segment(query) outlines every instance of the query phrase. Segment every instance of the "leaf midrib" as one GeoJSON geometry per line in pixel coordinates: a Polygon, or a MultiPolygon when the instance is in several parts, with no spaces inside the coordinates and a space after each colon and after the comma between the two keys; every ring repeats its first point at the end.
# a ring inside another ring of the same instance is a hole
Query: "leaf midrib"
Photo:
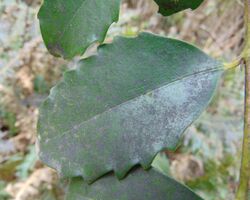
{"type": "Polygon", "coordinates": [[[110,111],[125,104],[127,104],[144,95],[152,91],[158,90],[164,87],[174,84],[174,83],[200,74],[204,74],[212,72],[221,71],[219,70],[223,71],[223,67],[222,66],[218,66],[216,67],[204,70],[183,76],[170,82],[161,84],[157,87],[149,91],[146,91],[142,94],[132,98],[126,101],[116,105],[102,112],[101,112],[82,122],[72,126],[71,128],[63,132],[59,135],[57,135],[51,138],[49,138],[49,140],[53,140],[57,138],[57,137],[61,137],[73,130],[77,130],[84,124],[92,120],[93,119],[98,117],[102,115],[102,114],[110,111]],[[78,128],[75,128],[76,127],[78,128]]]}

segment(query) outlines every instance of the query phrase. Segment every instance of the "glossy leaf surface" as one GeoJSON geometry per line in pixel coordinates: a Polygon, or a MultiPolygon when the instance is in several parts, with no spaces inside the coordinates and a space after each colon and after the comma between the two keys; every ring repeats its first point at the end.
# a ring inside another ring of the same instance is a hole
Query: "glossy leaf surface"
{"type": "Polygon", "coordinates": [[[108,175],[99,180],[91,185],[89,185],[80,178],[76,178],[72,179],[71,183],[68,190],[66,200],[155,200],[202,200],[197,195],[187,188],[174,180],[152,169],[148,171],[145,171],[141,169],[137,169],[130,173],[126,178],[121,181],[117,180],[114,176],[108,175]]]}
{"type": "Polygon", "coordinates": [[[87,181],[91,182],[110,171],[114,171],[118,178],[123,178],[131,167],[139,163],[145,168],[150,167],[152,161],[156,154],[163,149],[175,149],[179,142],[183,132],[202,112],[208,104],[212,96],[218,80],[221,74],[220,64],[195,47],[181,41],[161,37],[146,33],[144,33],[135,38],[125,38],[119,37],[111,44],[101,46],[98,51],[98,55],[80,61],[76,70],[66,72],[62,81],[52,89],[49,97],[41,107],[38,127],[40,150],[40,158],[51,167],[57,169],[62,176],[69,177],[82,176],[87,181]]]}
{"type": "Polygon", "coordinates": [[[43,4],[39,12],[38,17],[39,17],[41,30],[44,41],[50,53],[56,56],[61,56],[65,58],[71,58],[77,55],[83,54],[88,47],[93,43],[99,41],[101,44],[105,38],[107,30],[112,23],[117,21],[119,16],[119,12],[120,0],[48,0],[44,0],[43,4]]]}
{"type": "Polygon", "coordinates": [[[195,9],[204,1],[202,0],[153,0],[158,4],[159,8],[159,11],[162,15],[167,16],[171,15],[178,12],[189,8],[194,9],[195,9]]]}

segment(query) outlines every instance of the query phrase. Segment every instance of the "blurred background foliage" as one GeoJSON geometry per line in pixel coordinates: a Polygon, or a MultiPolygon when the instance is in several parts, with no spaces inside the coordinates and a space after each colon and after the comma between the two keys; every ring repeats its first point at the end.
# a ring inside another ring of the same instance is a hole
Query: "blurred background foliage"
{"type": "MultiPolygon", "coordinates": [[[[50,56],[43,44],[40,34],[38,21],[36,16],[40,5],[40,0],[0,0],[0,200],[14,199],[19,200],[58,200],[63,199],[66,181],[59,181],[55,172],[45,166],[38,160],[35,149],[36,125],[39,105],[48,94],[50,89],[61,77],[63,72],[69,68],[73,68],[75,63],[79,58],[69,62],[50,56]]],[[[186,184],[207,200],[229,200],[233,199],[238,182],[241,153],[243,122],[243,110],[244,88],[243,70],[239,68],[226,72],[209,107],[203,115],[187,130],[182,142],[176,152],[161,152],[155,159],[153,165],[163,172],[186,184]]],[[[124,0],[121,8],[120,21],[112,26],[105,41],[110,43],[115,35],[135,36],[141,31],[147,31],[192,42],[212,56],[223,61],[229,61],[236,57],[242,49],[244,32],[243,21],[243,3],[239,0],[206,0],[201,7],[193,12],[187,11],[165,18],[157,14],[157,7],[152,0],[124,0]]],[[[83,57],[96,52],[96,45],[93,45],[83,57]]]]}

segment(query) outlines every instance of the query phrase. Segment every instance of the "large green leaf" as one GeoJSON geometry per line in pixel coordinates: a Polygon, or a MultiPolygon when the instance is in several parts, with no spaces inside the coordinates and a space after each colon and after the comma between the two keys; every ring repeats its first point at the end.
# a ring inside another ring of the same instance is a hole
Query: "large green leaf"
{"type": "Polygon", "coordinates": [[[39,17],[41,30],[46,46],[51,53],[56,56],[62,56],[65,58],[71,58],[76,55],[84,53],[85,51],[92,43],[97,41],[101,43],[104,39],[109,26],[114,22],[118,20],[120,0],[51,0],[45,0],[39,12],[38,17],[39,17]]]}
{"type": "Polygon", "coordinates": [[[51,94],[41,107],[38,128],[40,148],[40,158],[51,167],[56,169],[65,177],[81,176],[91,182],[108,172],[113,170],[118,177],[122,179],[131,167],[139,163],[145,168],[150,167],[151,163],[157,152],[163,149],[175,149],[184,131],[204,110],[213,94],[218,79],[221,73],[220,64],[195,47],[183,42],[172,39],[165,38],[146,33],[144,33],[135,38],[116,38],[113,44],[104,45],[99,48],[98,55],[80,61],[76,70],[69,71],[64,74],[64,79],[55,87],[51,90],[51,94]]]}
{"type": "Polygon", "coordinates": [[[117,180],[114,176],[110,175],[104,177],[91,185],[89,185],[80,178],[74,178],[71,182],[67,194],[66,200],[155,200],[201,200],[201,198],[184,186],[170,178],[152,169],[147,172],[141,169],[137,169],[129,174],[127,178],[121,181],[117,180]]]}
{"type": "Polygon", "coordinates": [[[162,15],[167,16],[171,15],[178,12],[189,8],[194,9],[195,9],[204,1],[202,0],[154,0],[159,6],[159,11],[162,15]]]}

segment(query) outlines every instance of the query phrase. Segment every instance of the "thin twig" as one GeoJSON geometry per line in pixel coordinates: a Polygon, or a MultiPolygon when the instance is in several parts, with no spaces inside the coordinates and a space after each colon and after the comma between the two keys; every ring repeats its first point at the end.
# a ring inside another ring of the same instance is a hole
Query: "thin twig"
{"type": "Polygon", "coordinates": [[[237,193],[236,198],[236,200],[249,200],[249,192],[250,170],[250,0],[245,0],[245,22],[246,30],[245,47],[242,54],[242,57],[244,61],[245,67],[245,104],[244,125],[244,135],[243,142],[242,159],[240,175],[240,182],[237,193]]]}

